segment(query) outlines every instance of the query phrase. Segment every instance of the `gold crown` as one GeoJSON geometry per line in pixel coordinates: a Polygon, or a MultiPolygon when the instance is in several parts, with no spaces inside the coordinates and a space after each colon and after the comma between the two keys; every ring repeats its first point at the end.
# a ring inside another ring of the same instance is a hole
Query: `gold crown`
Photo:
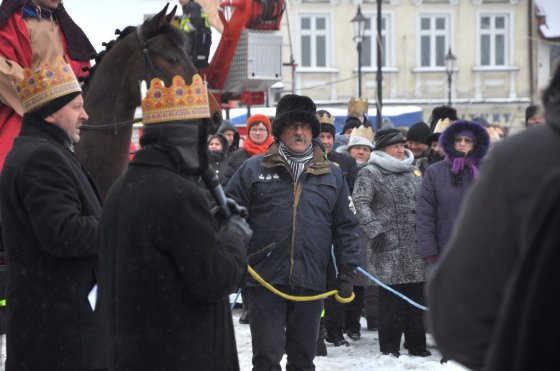
{"type": "Polygon", "coordinates": [[[196,74],[192,78],[192,84],[186,85],[182,77],[178,76],[173,77],[171,86],[166,88],[163,81],[157,78],[153,79],[144,99],[142,101],[142,106],[143,124],[151,124],[172,121],[177,121],[197,119],[210,117],[210,109],[207,88],[200,75],[196,74]]]}
{"type": "Polygon", "coordinates": [[[71,68],[65,61],[63,57],[59,56],[54,67],[50,66],[47,61],[42,61],[39,65],[39,70],[33,71],[27,67],[23,71],[23,80],[19,81],[13,79],[14,84],[18,95],[20,99],[25,113],[29,112],[55,99],[73,92],[82,92],[81,88],[71,68]]]}
{"type": "Polygon", "coordinates": [[[365,127],[364,125],[360,125],[359,127],[353,129],[351,133],[351,137],[349,138],[356,137],[364,138],[368,140],[372,143],[374,142],[374,133],[372,128],[370,127],[365,127]]]}
{"type": "Polygon", "coordinates": [[[358,98],[357,100],[352,97],[349,102],[348,105],[348,114],[351,115],[363,115],[367,113],[368,111],[368,99],[362,100],[364,99],[358,98]]]}
{"type": "Polygon", "coordinates": [[[318,118],[320,123],[332,124],[334,125],[335,120],[336,119],[329,114],[330,113],[324,112],[319,114],[317,114],[317,118],[318,118]]]}
{"type": "Polygon", "coordinates": [[[435,134],[440,134],[453,122],[448,119],[450,118],[444,118],[446,119],[441,119],[437,122],[433,132],[435,134]]]}

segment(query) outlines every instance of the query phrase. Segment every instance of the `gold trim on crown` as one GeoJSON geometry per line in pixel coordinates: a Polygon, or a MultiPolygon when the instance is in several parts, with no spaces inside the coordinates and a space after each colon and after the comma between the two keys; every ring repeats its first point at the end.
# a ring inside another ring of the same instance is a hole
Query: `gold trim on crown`
{"type": "Polygon", "coordinates": [[[334,126],[335,118],[331,116],[330,115],[330,114],[325,113],[319,114],[318,112],[317,117],[318,118],[320,123],[327,124],[333,124],[334,126]]]}
{"type": "Polygon", "coordinates": [[[367,127],[367,128],[363,125],[358,126],[360,127],[355,128],[352,130],[350,138],[355,137],[359,137],[364,138],[368,140],[372,143],[374,142],[374,133],[372,128],[371,127],[367,127]]]}
{"type": "Polygon", "coordinates": [[[433,132],[435,134],[441,134],[452,122],[448,119],[450,118],[444,118],[446,119],[442,119],[438,120],[433,132]]]}
{"type": "Polygon", "coordinates": [[[349,100],[348,107],[348,114],[351,115],[363,115],[367,113],[368,111],[368,99],[362,99],[360,98],[356,99],[353,97],[349,100]]]}
{"type": "Polygon", "coordinates": [[[208,94],[206,86],[200,75],[196,74],[192,78],[192,84],[187,85],[181,76],[177,76],[173,77],[171,86],[166,88],[163,81],[157,78],[153,79],[142,103],[143,124],[150,124],[174,121],[190,120],[210,117],[210,111],[208,94]]]}
{"type": "Polygon", "coordinates": [[[23,80],[19,81],[15,79],[13,81],[18,95],[20,99],[25,113],[29,112],[55,99],[73,92],[82,92],[81,88],[69,64],[68,65],[62,56],[58,56],[54,69],[47,61],[43,61],[39,64],[38,69],[34,71],[29,68],[23,69],[23,80]]]}

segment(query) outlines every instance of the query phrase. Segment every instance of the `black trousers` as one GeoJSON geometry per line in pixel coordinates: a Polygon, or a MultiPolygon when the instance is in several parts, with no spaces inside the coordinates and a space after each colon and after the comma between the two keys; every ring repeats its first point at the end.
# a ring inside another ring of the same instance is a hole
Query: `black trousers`
{"type": "MultiPolygon", "coordinates": [[[[320,318],[323,305],[322,300],[303,302],[288,301],[274,294],[264,287],[249,287],[249,309],[251,314],[250,325],[252,340],[253,358],[252,356],[253,371],[281,370],[280,362],[285,351],[287,355],[286,371],[307,371],[316,370],[313,361],[316,354],[316,342],[319,330],[320,318]]],[[[301,288],[293,288],[285,286],[276,286],[281,291],[288,294],[301,296],[316,295],[318,292],[301,288]]]]}
{"type": "Polygon", "coordinates": [[[347,331],[359,333],[361,328],[360,321],[362,309],[364,305],[364,299],[365,287],[355,285],[353,289],[355,296],[354,300],[352,302],[345,304],[338,302],[332,295],[325,300],[325,327],[327,331],[327,337],[333,339],[340,337],[347,331]]]}
{"type": "MultiPolygon", "coordinates": [[[[426,335],[423,318],[423,311],[417,308],[401,298],[383,288],[379,288],[379,310],[378,314],[379,336],[380,351],[392,353],[400,351],[401,336],[404,332],[408,350],[422,350],[426,349],[426,335]]],[[[424,283],[410,283],[404,284],[391,285],[391,287],[418,303],[424,305],[423,289],[424,283]]]]}
{"type": "Polygon", "coordinates": [[[379,286],[371,285],[366,288],[364,298],[365,308],[367,323],[368,327],[377,328],[378,306],[379,286]]]}

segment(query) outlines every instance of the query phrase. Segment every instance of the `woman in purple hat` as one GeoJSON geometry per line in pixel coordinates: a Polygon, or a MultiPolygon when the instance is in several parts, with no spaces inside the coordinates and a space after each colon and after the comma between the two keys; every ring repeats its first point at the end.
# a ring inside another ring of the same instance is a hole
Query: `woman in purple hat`
{"type": "Polygon", "coordinates": [[[439,139],[439,144],[445,154],[445,159],[428,167],[424,175],[417,203],[417,218],[416,223],[417,245],[420,256],[430,264],[435,263],[443,251],[450,236],[461,207],[461,203],[465,194],[471,185],[479,176],[478,167],[488,152],[490,145],[490,141],[487,131],[479,124],[472,121],[460,120],[455,122],[445,129],[439,139]]]}

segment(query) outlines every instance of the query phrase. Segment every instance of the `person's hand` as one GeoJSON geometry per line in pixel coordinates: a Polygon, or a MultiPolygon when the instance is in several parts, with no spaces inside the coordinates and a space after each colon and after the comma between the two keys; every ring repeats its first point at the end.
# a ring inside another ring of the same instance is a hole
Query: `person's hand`
{"type": "Polygon", "coordinates": [[[351,297],[353,293],[353,282],[355,274],[355,266],[345,265],[340,268],[339,273],[337,279],[337,286],[338,296],[343,299],[347,299],[351,297]]]}
{"type": "Polygon", "coordinates": [[[252,236],[252,231],[247,223],[244,218],[237,214],[233,214],[222,226],[219,233],[220,239],[236,246],[245,247],[248,243],[252,236]]]}
{"type": "Polygon", "coordinates": [[[240,205],[234,200],[231,198],[227,198],[227,205],[229,210],[232,215],[238,215],[242,217],[243,218],[247,218],[248,216],[248,212],[246,208],[240,205]]]}

